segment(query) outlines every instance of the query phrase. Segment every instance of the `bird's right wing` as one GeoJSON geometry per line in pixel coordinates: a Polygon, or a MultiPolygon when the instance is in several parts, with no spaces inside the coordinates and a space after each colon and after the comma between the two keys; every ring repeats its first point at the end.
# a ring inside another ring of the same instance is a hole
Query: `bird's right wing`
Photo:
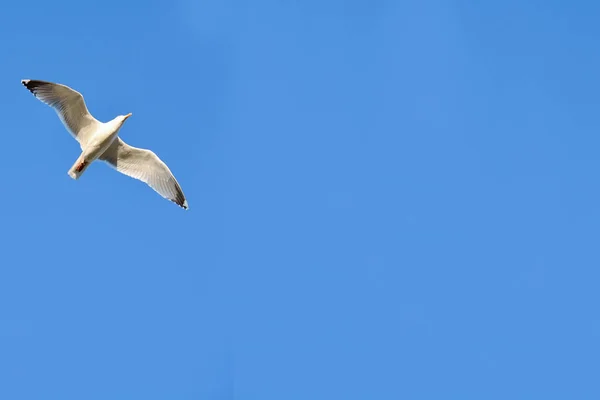
{"type": "Polygon", "coordinates": [[[101,123],[90,114],[86,106],[83,96],[78,92],[64,85],[55,83],[37,80],[22,80],[21,83],[41,101],[50,106],[56,111],[60,119],[67,129],[83,148],[89,138],[97,129],[101,123]]]}
{"type": "Polygon", "coordinates": [[[153,152],[149,150],[134,147],[127,144],[118,136],[109,147],[99,158],[107,163],[118,171],[126,175],[139,180],[147,184],[163,197],[175,203],[184,209],[188,209],[188,203],[179,184],[165,163],[153,152]]]}

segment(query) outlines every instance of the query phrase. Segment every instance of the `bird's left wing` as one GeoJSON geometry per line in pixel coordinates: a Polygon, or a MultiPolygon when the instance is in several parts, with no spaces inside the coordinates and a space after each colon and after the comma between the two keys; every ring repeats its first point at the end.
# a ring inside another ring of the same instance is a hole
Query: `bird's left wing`
{"type": "Polygon", "coordinates": [[[54,109],[65,126],[71,134],[80,144],[82,149],[101,123],[90,114],[86,106],[83,96],[78,92],[64,85],[40,80],[22,80],[21,83],[41,101],[54,109]]]}

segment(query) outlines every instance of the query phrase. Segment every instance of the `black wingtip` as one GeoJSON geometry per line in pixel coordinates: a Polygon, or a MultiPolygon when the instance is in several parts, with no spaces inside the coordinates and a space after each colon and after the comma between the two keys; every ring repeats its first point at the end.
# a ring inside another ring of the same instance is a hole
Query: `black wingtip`
{"type": "Polygon", "coordinates": [[[25,80],[21,80],[21,82],[23,85],[25,87],[31,92],[35,94],[34,91],[34,90],[40,85],[35,83],[37,82],[29,79],[23,79],[25,80]]]}
{"type": "Polygon", "coordinates": [[[189,208],[188,204],[186,200],[183,202],[175,200],[170,200],[181,208],[185,210],[188,210],[189,208]]]}
{"type": "Polygon", "coordinates": [[[176,183],[177,192],[174,197],[170,200],[180,207],[186,210],[188,209],[188,203],[178,183],[176,183]]]}

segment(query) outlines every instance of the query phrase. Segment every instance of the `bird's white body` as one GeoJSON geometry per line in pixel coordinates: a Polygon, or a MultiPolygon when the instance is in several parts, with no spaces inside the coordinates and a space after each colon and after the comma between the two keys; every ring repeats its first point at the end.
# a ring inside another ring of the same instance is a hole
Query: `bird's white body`
{"type": "Polygon", "coordinates": [[[120,129],[126,118],[119,116],[108,122],[104,123],[100,122],[89,126],[86,131],[84,136],[90,138],[81,144],[82,153],[68,172],[73,179],[78,179],[92,162],[93,162],[103,155],[117,137],[120,129]]]}
{"type": "Polygon", "coordinates": [[[123,124],[132,114],[121,115],[105,123],[99,121],[90,114],[81,94],[67,86],[55,83],[37,80],[21,80],[22,84],[29,90],[41,101],[53,107],[66,128],[79,143],[81,148],[80,156],[69,170],[68,175],[74,179],[78,179],[92,162],[99,160],[104,161],[119,172],[146,183],[162,196],[177,204],[184,209],[188,209],[188,203],[177,181],[165,163],[152,151],[129,146],[118,135],[123,124]]]}
{"type": "Polygon", "coordinates": [[[97,159],[100,155],[106,151],[112,142],[117,136],[124,121],[121,117],[118,117],[106,123],[101,123],[100,125],[93,135],[91,135],[89,142],[82,148],[83,154],[86,160],[93,161],[97,159]]]}

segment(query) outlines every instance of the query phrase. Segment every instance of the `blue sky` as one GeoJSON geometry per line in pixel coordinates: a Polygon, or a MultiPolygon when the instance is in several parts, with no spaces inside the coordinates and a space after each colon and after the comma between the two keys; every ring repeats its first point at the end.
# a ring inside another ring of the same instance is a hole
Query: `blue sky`
{"type": "Polygon", "coordinates": [[[0,5],[0,82],[3,147],[3,195],[0,200],[0,399],[554,399],[599,397],[600,207],[599,28],[600,4],[590,1],[560,1],[327,0],[287,1],[189,0],[173,2],[24,1],[0,5]],[[65,83],[84,94],[89,110],[102,122],[132,111],[120,134],[131,145],[152,149],[170,166],[188,198],[190,211],[184,211],[146,187],[98,162],[76,182],[66,175],[80,150],[53,112],[19,84],[24,77],[65,83]]]}

